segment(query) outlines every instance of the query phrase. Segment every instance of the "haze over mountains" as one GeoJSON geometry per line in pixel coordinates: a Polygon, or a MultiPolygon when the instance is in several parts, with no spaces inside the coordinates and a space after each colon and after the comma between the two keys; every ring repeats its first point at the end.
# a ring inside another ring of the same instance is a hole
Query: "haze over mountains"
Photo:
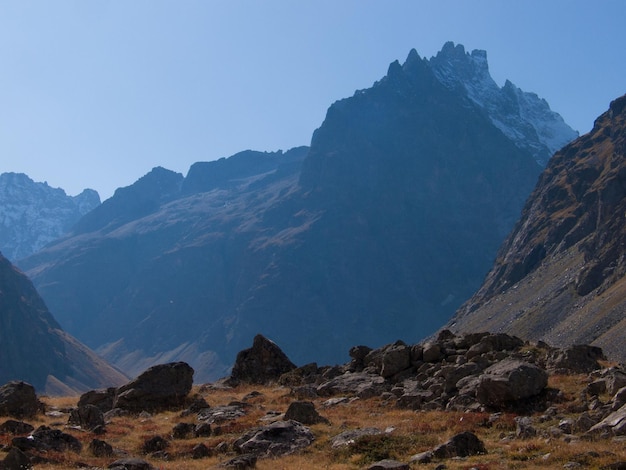
{"type": "Polygon", "coordinates": [[[324,123],[313,135],[311,146],[271,153],[245,151],[228,159],[192,165],[187,177],[158,167],[127,188],[122,189],[78,222],[69,235],[21,262],[61,325],[131,376],[157,362],[185,360],[195,368],[197,382],[224,376],[234,357],[259,332],[277,340],[296,362],[342,363],[350,347],[358,343],[377,346],[400,338],[415,342],[438,329],[479,286],[492,263],[499,245],[512,227],[550,152],[577,136],[543,100],[508,83],[501,89],[490,78],[485,54],[448,43],[436,57],[427,61],[412,50],[404,64],[392,62],[386,76],[369,88],[330,106],[324,123]]]}
{"type": "Polygon", "coordinates": [[[614,359],[626,362],[625,341],[626,333],[626,95],[611,102],[609,109],[597,119],[591,132],[579,138],[556,153],[549,163],[524,208],[521,218],[499,251],[496,262],[481,288],[458,312],[450,323],[450,327],[459,331],[487,330],[501,332],[512,332],[526,338],[546,341],[557,346],[587,343],[599,346],[614,359]]]}

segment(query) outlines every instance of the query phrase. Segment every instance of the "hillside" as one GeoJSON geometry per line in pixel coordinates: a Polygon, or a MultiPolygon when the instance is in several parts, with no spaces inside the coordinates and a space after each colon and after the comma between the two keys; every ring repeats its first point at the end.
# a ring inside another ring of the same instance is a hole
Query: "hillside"
{"type": "Polygon", "coordinates": [[[624,338],[626,334],[626,222],[626,97],[620,97],[612,102],[608,111],[596,120],[592,131],[557,152],[550,161],[524,208],[521,218],[501,248],[494,266],[480,289],[456,314],[449,326],[457,331],[489,330],[511,332],[530,339],[545,340],[556,345],[590,343],[602,347],[608,355],[617,360],[626,361],[624,338]]]}
{"type": "Polygon", "coordinates": [[[78,222],[71,234],[21,263],[63,327],[131,376],[160,361],[185,360],[195,368],[197,382],[224,376],[241,347],[259,332],[277,339],[296,362],[340,363],[352,344],[380,345],[398,339],[417,340],[435,332],[478,287],[493,261],[497,249],[513,225],[542,168],[537,162],[557,138],[570,139],[576,134],[537,96],[499,87],[490,79],[484,50],[470,53],[450,43],[430,61],[412,50],[404,64],[394,61],[385,76],[371,87],[330,105],[325,120],[312,136],[311,146],[273,153],[247,151],[223,160],[193,164],[186,176],[158,167],[129,187],[117,189],[115,195],[78,222]],[[544,150],[536,154],[511,136],[517,125],[527,141],[544,150]]]}
{"type": "Polygon", "coordinates": [[[38,391],[54,395],[63,395],[74,394],[96,387],[107,387],[122,383],[127,379],[124,375],[111,367],[94,353],[75,339],[63,331],[51,315],[30,281],[0,254],[0,384],[12,380],[22,380],[33,384],[38,391]]]}

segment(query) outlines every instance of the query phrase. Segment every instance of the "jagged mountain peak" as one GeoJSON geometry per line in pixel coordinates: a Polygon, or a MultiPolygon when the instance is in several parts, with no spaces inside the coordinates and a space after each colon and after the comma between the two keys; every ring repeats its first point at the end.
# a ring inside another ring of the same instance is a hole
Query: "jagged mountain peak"
{"type": "Polygon", "coordinates": [[[100,204],[100,198],[97,192],[91,189],[86,189],[77,196],[68,196],[63,189],[50,187],[47,182],[36,182],[24,173],[2,173],[0,177],[0,249],[10,260],[17,260],[30,255],[69,231],[72,226],[83,216],[100,204]]]}

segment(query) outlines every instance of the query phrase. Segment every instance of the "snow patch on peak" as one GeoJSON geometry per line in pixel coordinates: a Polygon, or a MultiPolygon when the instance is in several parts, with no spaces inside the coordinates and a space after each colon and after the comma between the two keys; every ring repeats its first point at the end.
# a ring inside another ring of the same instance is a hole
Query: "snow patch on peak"
{"type": "Polygon", "coordinates": [[[89,189],[74,197],[68,196],[63,189],[50,187],[46,182],[35,182],[25,174],[17,173],[1,173],[0,178],[0,250],[6,258],[15,261],[28,256],[67,232],[76,221],[85,214],[100,204],[100,198],[96,191],[89,189]]]}
{"type": "Polygon", "coordinates": [[[494,124],[519,147],[530,152],[541,166],[545,166],[552,154],[577,137],[578,133],[569,127],[558,113],[551,110],[547,102],[533,93],[523,92],[508,80],[501,89],[490,76],[486,50],[474,50],[467,54],[463,46],[448,42],[436,56],[431,58],[429,62],[437,79],[448,88],[464,92],[469,99],[485,111],[494,124]]]}

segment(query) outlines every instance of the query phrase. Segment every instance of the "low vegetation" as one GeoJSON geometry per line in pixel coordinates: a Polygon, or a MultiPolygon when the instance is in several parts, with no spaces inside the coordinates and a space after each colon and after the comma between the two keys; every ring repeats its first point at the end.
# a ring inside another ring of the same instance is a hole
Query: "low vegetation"
{"type": "MultiPolygon", "coordinates": [[[[326,398],[312,399],[318,412],[330,421],[309,426],[316,438],[313,444],[297,453],[274,459],[259,459],[255,467],[260,470],[293,469],[360,469],[382,459],[393,459],[409,463],[413,455],[429,450],[460,432],[471,431],[484,442],[487,453],[470,457],[438,460],[426,465],[411,463],[411,468],[433,468],[443,462],[447,469],[474,469],[599,468],[626,460],[625,440],[618,438],[588,438],[559,433],[553,431],[565,418],[578,416],[584,388],[589,381],[586,375],[572,376],[555,375],[550,377],[549,387],[559,389],[563,399],[550,410],[533,415],[533,424],[537,434],[527,439],[516,435],[516,415],[511,413],[424,411],[414,411],[397,408],[394,403],[379,397],[367,399],[354,399],[330,406],[325,405],[326,398]],[[356,438],[351,445],[333,448],[331,439],[343,431],[368,427],[377,427],[383,433],[356,438]]],[[[106,468],[115,460],[124,456],[143,458],[159,470],[191,470],[217,467],[236,455],[231,444],[247,430],[280,418],[295,399],[288,387],[242,385],[232,388],[223,388],[208,386],[194,387],[193,394],[203,398],[211,407],[245,402],[246,414],[236,419],[213,424],[211,436],[185,439],[174,439],[171,432],[177,423],[196,423],[196,414],[183,415],[180,410],[151,414],[128,415],[109,418],[104,435],[97,435],[67,425],[70,408],[76,407],[77,397],[56,398],[42,397],[47,411],[27,421],[35,427],[44,425],[60,429],[78,438],[84,446],[81,452],[49,452],[41,454],[36,469],[85,468],[106,468]],[[169,442],[166,451],[156,456],[142,454],[143,442],[155,436],[161,436],[169,442]],[[93,439],[103,439],[113,447],[114,455],[110,457],[95,457],[89,447],[93,439]],[[209,449],[210,455],[199,459],[192,458],[192,448],[201,443],[209,449]]],[[[0,434],[0,444],[8,449],[14,436],[0,434]]],[[[600,401],[610,401],[610,396],[599,396],[600,401]]]]}

